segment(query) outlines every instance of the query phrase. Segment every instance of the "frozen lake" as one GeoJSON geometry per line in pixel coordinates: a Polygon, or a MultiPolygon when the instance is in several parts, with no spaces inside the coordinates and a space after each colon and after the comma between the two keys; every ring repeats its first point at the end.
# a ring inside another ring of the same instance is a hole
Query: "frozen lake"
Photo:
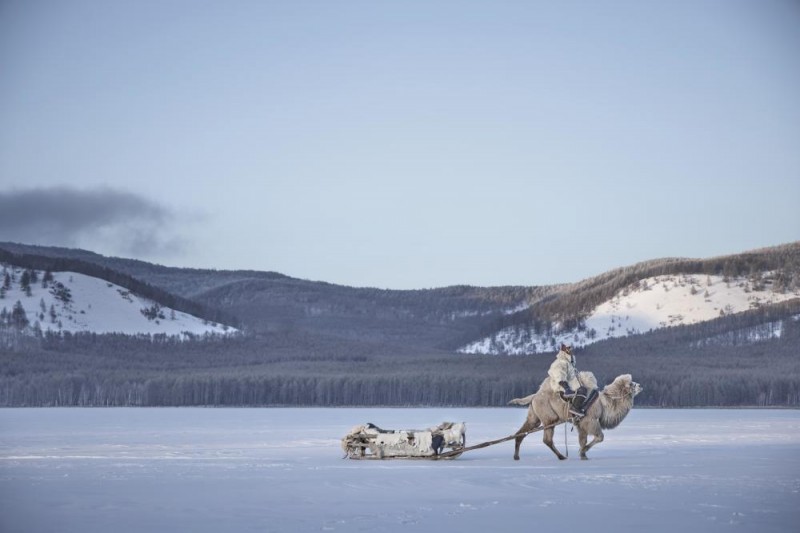
{"type": "MultiPolygon", "coordinates": [[[[335,409],[143,409],[0,409],[0,529],[3,533],[184,531],[201,532],[250,531],[477,531],[552,530],[667,532],[713,531],[796,532],[800,521],[800,410],[634,410],[619,428],[606,432],[606,441],[589,451],[590,461],[578,460],[577,433],[568,433],[570,460],[560,462],[541,442],[541,434],[530,435],[523,444],[520,462],[513,461],[513,441],[474,451],[452,461],[343,461],[339,441],[351,427],[368,421],[390,429],[424,428],[446,421],[466,421],[468,445],[513,434],[526,416],[523,408],[335,409]]],[[[564,450],[564,428],[556,430],[556,445],[564,450]]]]}

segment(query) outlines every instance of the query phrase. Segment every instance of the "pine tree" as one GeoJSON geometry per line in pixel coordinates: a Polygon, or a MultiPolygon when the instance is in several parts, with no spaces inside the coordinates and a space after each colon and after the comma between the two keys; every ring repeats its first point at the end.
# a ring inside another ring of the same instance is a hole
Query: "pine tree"
{"type": "Polygon", "coordinates": [[[60,282],[55,282],[51,289],[51,293],[58,299],[65,303],[69,303],[72,297],[69,289],[60,282]]]}
{"type": "Polygon", "coordinates": [[[25,270],[22,274],[20,280],[20,288],[24,291],[27,296],[31,296],[31,290],[30,286],[31,282],[30,270],[25,270]]]}
{"type": "Polygon", "coordinates": [[[18,329],[24,329],[28,325],[29,321],[27,317],[27,314],[19,299],[15,304],[12,310],[10,320],[12,326],[18,329]]]}

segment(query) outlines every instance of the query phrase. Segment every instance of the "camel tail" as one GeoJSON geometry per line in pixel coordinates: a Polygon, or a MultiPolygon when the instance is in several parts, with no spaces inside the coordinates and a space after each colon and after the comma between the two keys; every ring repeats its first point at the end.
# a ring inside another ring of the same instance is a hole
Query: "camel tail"
{"type": "Polygon", "coordinates": [[[509,405],[514,405],[527,406],[531,404],[535,395],[536,394],[532,394],[522,398],[517,398],[513,399],[508,402],[509,405]]]}

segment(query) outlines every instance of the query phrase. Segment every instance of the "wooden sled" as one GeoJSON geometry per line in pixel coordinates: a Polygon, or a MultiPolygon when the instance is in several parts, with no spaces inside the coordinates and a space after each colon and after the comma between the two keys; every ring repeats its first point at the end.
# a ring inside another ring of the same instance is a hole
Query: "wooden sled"
{"type": "Polygon", "coordinates": [[[438,459],[458,457],[465,446],[465,436],[466,428],[464,423],[444,422],[440,425],[423,430],[384,430],[370,423],[354,427],[341,441],[342,448],[345,453],[345,458],[358,459],[438,459]]]}

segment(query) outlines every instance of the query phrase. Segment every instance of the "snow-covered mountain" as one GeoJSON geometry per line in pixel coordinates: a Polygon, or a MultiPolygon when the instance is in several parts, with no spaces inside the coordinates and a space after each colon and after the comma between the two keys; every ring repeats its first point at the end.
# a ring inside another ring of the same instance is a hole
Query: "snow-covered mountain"
{"type": "Polygon", "coordinates": [[[178,311],[136,294],[123,287],[97,278],[74,272],[44,272],[7,265],[0,265],[0,324],[21,325],[19,321],[26,322],[30,332],[38,328],[42,331],[141,334],[165,334],[169,336],[180,336],[233,333],[237,330],[224,325],[210,322],[183,312],[178,311]]]}
{"type": "Polygon", "coordinates": [[[0,376],[0,406],[109,405],[503,405],[512,397],[526,395],[545,372],[555,345],[563,341],[587,345],[580,357],[603,382],[625,371],[647,386],[641,400],[651,406],[800,406],[798,351],[800,344],[800,242],[796,243],[709,259],[662,258],[620,267],[577,282],[546,286],[471,287],[457,286],[411,291],[345,287],[267,272],[202,270],[161,266],[123,258],[110,258],[79,250],[0,244],[0,350],[3,354],[0,376]],[[201,342],[166,342],[140,335],[221,332],[226,328],[209,322],[226,323],[245,332],[221,338],[210,335],[201,342]],[[550,353],[540,357],[452,357],[456,349],[491,353],[550,353]],[[136,336],[68,335],[68,331],[122,332],[136,336]],[[32,335],[46,329],[66,332],[59,337],[32,335]]]}
{"type": "Polygon", "coordinates": [[[86,251],[0,242],[0,265],[16,265],[15,281],[0,303],[9,314],[19,299],[32,326],[38,321],[41,328],[68,331],[115,331],[176,334],[185,331],[200,332],[225,330],[199,319],[180,325],[185,313],[263,334],[280,348],[302,355],[317,349],[326,357],[333,353],[409,353],[428,354],[432,351],[497,354],[548,353],[562,341],[584,346],[604,339],[617,338],[678,325],[707,329],[709,337],[723,332],[715,325],[723,324],[729,331],[755,327],[779,336],[781,327],[764,328],[760,325],[800,313],[800,241],[779,246],[708,259],[662,258],[620,267],[578,282],[546,286],[478,287],[456,286],[410,291],[347,287],[316,281],[304,280],[273,272],[207,270],[167,267],[130,259],[107,257],[86,251]],[[42,292],[39,282],[30,284],[34,293],[28,297],[20,289],[22,267],[62,272],[54,280],[73,291],[73,300],[68,306],[54,294],[52,286],[42,292]],[[83,276],[93,277],[96,284],[85,298],[68,282],[80,284],[83,276]],[[120,305],[124,308],[98,312],[100,305],[120,305]],[[55,304],[56,320],[50,316],[50,306],[55,304]],[[762,310],[738,315],[756,307],[762,310]]]}
{"type": "MultiPolygon", "coordinates": [[[[649,277],[638,281],[620,291],[610,299],[595,307],[576,327],[568,328],[557,322],[545,332],[518,325],[504,328],[491,335],[462,347],[459,352],[478,354],[516,354],[550,352],[563,342],[580,347],[609,338],[629,336],[671,326],[695,324],[800,297],[800,290],[776,290],[771,271],[758,275],[739,277],[725,277],[717,275],[680,274],[649,277]]],[[[771,335],[780,336],[780,325],[770,329],[771,335]]]]}

